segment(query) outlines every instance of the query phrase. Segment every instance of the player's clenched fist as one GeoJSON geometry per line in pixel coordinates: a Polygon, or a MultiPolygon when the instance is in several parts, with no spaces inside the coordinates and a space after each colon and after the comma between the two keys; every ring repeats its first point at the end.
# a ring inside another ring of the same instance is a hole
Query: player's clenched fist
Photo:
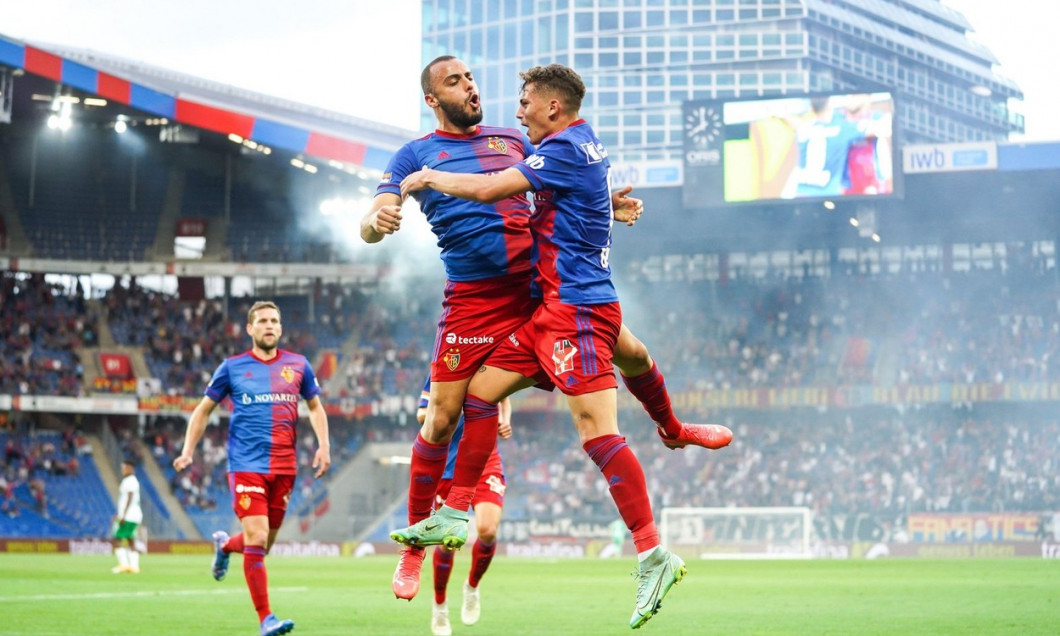
{"type": "Polygon", "coordinates": [[[183,470],[191,464],[193,460],[192,457],[181,455],[173,460],[173,466],[178,472],[183,470]]]}
{"type": "Polygon", "coordinates": [[[400,229],[400,225],[402,218],[401,211],[401,207],[397,205],[385,205],[378,210],[372,223],[373,229],[380,234],[392,234],[400,229]]]}

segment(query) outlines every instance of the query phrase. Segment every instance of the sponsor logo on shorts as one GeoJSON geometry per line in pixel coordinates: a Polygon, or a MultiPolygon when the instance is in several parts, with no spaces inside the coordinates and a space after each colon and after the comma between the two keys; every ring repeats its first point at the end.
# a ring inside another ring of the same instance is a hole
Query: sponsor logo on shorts
{"type": "Polygon", "coordinates": [[[235,487],[236,493],[252,493],[265,494],[265,489],[259,486],[253,486],[241,484],[237,484],[235,487]]]}
{"type": "Polygon", "coordinates": [[[553,350],[552,359],[554,363],[554,371],[556,375],[560,375],[572,371],[574,367],[574,358],[579,350],[567,339],[555,341],[553,350]]]}
{"type": "Polygon", "coordinates": [[[249,494],[242,494],[238,499],[238,505],[244,510],[248,510],[251,504],[251,498],[249,494]]]}
{"type": "Polygon", "coordinates": [[[450,371],[455,371],[459,365],[461,357],[460,353],[458,349],[450,349],[442,356],[442,360],[450,371]]]}
{"type": "Polygon", "coordinates": [[[446,344],[493,344],[495,339],[491,336],[459,336],[451,332],[446,335],[445,340],[446,344]]]}
{"type": "Polygon", "coordinates": [[[485,480],[490,490],[503,497],[506,490],[506,486],[497,475],[491,475],[485,480]]]}

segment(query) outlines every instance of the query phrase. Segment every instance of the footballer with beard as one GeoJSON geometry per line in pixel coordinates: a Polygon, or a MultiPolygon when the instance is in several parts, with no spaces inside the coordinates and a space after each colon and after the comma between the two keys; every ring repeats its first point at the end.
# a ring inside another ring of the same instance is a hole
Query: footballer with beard
{"type": "Polygon", "coordinates": [[[213,533],[215,551],[212,573],[215,580],[220,581],[227,575],[230,553],[242,552],[244,576],[259,620],[261,636],[273,636],[290,632],[294,627],[293,620],[276,618],[270,607],[264,558],[273,544],[283,521],[298,469],[296,448],[299,398],[307,401],[310,423],[318,443],[312,466],[318,479],[327,472],[331,464],[328,419],[320,397],[321,389],[306,356],[278,348],[282,331],[280,310],[274,302],[258,301],[248,311],[246,330],[253,343],[250,351],[225,359],[216,369],[202,399],[190,417],[181,454],[172,463],[179,472],[193,463],[195,449],[203,435],[211,412],[225,397],[231,397],[233,408],[229,423],[227,449],[228,477],[234,512],[241,522],[242,532],[230,537],[225,531],[213,533]]]}

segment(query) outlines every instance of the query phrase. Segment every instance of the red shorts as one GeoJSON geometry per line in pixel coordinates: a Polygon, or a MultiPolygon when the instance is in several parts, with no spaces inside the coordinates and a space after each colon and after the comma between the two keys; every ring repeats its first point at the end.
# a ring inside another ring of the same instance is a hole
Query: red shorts
{"type": "Polygon", "coordinates": [[[505,338],[530,319],[536,304],[530,297],[530,272],[467,282],[447,282],[442,305],[442,315],[439,321],[431,367],[431,382],[448,382],[466,379],[479,369],[494,348],[505,338]]]}
{"type": "Polygon", "coordinates": [[[569,305],[561,303],[546,303],[539,307],[531,320],[501,343],[489,359],[488,365],[515,372],[543,383],[555,384],[565,395],[580,395],[618,387],[612,361],[614,349],[622,324],[621,309],[618,303],[584,306],[569,305]]]}
{"type": "MultiPolygon", "coordinates": [[[[499,453],[494,449],[483,471],[476,488],[472,501],[472,507],[482,503],[492,503],[502,508],[506,486],[506,482],[499,453]]],[[[447,478],[440,481],[436,494],[436,507],[442,505],[448,495],[452,485],[452,478],[447,478]]]]}
{"type": "Polygon", "coordinates": [[[233,472],[228,474],[229,487],[233,497],[233,509],[239,520],[246,516],[268,515],[270,529],[280,528],[285,516],[288,502],[297,475],[289,474],[265,474],[246,472],[233,472]]]}

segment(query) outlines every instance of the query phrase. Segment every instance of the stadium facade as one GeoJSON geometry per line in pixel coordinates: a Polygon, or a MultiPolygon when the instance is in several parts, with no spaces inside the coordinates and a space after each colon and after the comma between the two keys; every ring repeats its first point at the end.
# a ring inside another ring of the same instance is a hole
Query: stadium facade
{"type": "MultiPolygon", "coordinates": [[[[519,71],[533,65],[557,62],[573,66],[584,78],[589,89],[583,111],[607,146],[624,161],[680,159],[682,150],[682,102],[689,100],[724,100],[763,96],[886,89],[897,94],[901,143],[999,141],[1024,130],[1022,115],[1009,110],[1009,99],[1023,99],[1018,85],[993,70],[998,62],[989,49],[967,37],[973,26],[958,12],[935,0],[515,0],[481,3],[465,0],[423,0],[423,57],[425,62],[443,53],[466,59],[478,76],[487,120],[497,124],[513,122],[519,71]]],[[[434,116],[424,111],[421,129],[431,129],[434,116]]]]}

